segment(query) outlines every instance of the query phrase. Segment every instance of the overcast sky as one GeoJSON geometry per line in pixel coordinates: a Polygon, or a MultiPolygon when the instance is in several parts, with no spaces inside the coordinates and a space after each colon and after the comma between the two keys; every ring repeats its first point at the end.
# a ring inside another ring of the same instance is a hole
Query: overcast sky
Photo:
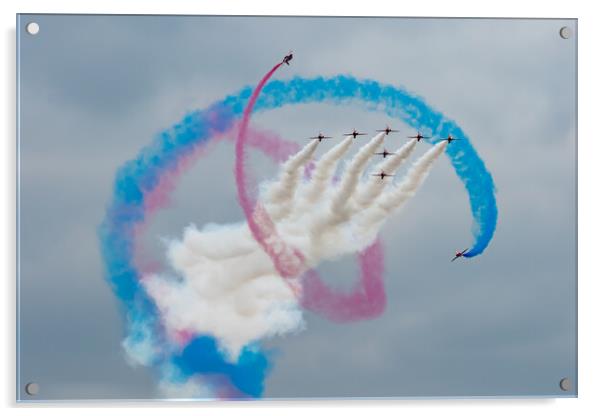
{"type": "MultiPolygon", "coordinates": [[[[462,395],[562,395],[557,383],[564,376],[576,381],[576,40],[563,40],[558,33],[562,25],[576,29],[575,21],[549,20],[162,17],[21,15],[22,24],[33,19],[41,25],[37,36],[20,33],[21,222],[20,237],[21,258],[20,369],[22,383],[40,382],[40,399],[99,398],[155,398],[157,381],[151,370],[128,365],[120,346],[125,331],[119,305],[104,280],[96,230],[111,196],[115,170],[148,143],[156,133],[178,121],[188,111],[201,108],[256,81],[291,48],[296,58],[277,77],[347,74],[401,86],[416,93],[462,127],[489,168],[496,183],[499,213],[498,229],[488,250],[481,257],[449,263],[453,251],[471,245],[471,217],[466,193],[446,157],[439,160],[421,191],[389,222],[382,234],[386,249],[387,311],[376,320],[351,324],[335,324],[307,312],[305,331],[264,343],[278,351],[274,368],[266,382],[265,397],[435,396],[462,395]]],[[[172,207],[157,214],[145,237],[146,252],[163,261],[163,237],[179,237],[185,225],[241,221],[232,174],[233,148],[224,143],[183,177],[174,195],[172,207]]],[[[402,135],[386,139],[392,149],[411,131],[399,121],[353,107],[313,104],[284,108],[255,116],[255,123],[299,142],[320,130],[337,136],[351,128],[371,131],[387,124],[402,130],[402,135]]],[[[350,286],[358,274],[353,256],[322,265],[320,269],[333,285],[350,286]]],[[[275,165],[256,171],[267,178],[276,172],[275,165]]],[[[429,147],[421,142],[418,154],[429,147]]]]}

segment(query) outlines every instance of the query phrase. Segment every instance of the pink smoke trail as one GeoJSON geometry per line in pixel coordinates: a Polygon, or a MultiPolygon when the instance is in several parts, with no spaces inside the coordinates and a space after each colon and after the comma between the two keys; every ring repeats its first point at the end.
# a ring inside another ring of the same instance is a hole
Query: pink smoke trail
{"type": "Polygon", "coordinates": [[[270,78],[283,63],[278,63],[264,76],[254,90],[244,110],[238,133],[235,149],[235,176],[239,202],[246,217],[249,228],[255,239],[271,258],[277,271],[285,278],[297,276],[303,268],[305,261],[304,257],[300,251],[287,245],[278,234],[274,224],[263,206],[255,201],[248,191],[246,177],[246,152],[247,130],[253,108],[262,89],[270,78]]]}
{"type": "Polygon", "coordinates": [[[356,283],[353,290],[348,293],[337,293],[324,283],[317,272],[313,270],[306,273],[303,278],[303,295],[301,299],[301,305],[305,308],[320,314],[335,322],[343,323],[372,318],[380,316],[386,307],[386,295],[383,278],[383,266],[384,258],[382,244],[378,240],[359,254],[361,274],[360,281],[356,283]]]}

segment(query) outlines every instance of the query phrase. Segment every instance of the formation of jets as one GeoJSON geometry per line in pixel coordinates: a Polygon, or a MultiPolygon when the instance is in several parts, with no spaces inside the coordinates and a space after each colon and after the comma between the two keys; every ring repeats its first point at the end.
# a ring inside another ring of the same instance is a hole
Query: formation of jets
{"type": "MultiPolygon", "coordinates": [[[[370,175],[381,179],[382,180],[388,177],[392,177],[395,176],[382,170],[378,172],[370,175]]],[[[331,139],[334,137],[324,135],[321,131],[319,134],[308,138],[308,139],[321,141],[327,139],[331,139]]],[[[346,133],[342,136],[351,136],[355,139],[359,136],[367,135],[367,133],[360,132],[354,128],[351,133],[346,133]]],[[[375,130],[378,132],[385,133],[385,135],[389,135],[391,133],[400,132],[387,125],[384,129],[375,130]]],[[[425,136],[418,132],[415,135],[406,137],[414,139],[419,142],[423,139],[430,139],[432,136],[425,136]]],[[[389,152],[385,147],[383,151],[374,153],[374,155],[382,156],[384,158],[396,154],[393,152],[389,152]]],[[[466,250],[456,252],[451,261],[454,261],[461,257],[464,257],[468,250],[467,248],[466,250]]],[[[456,140],[461,140],[449,134],[446,138],[440,139],[437,141],[446,141],[449,143],[456,140]]],[[[292,53],[285,57],[284,63],[288,63],[292,58],[292,53]]]]}
{"type": "MultiPolygon", "coordinates": [[[[354,128],[352,132],[343,134],[346,137],[351,136],[355,139],[359,136],[367,135],[367,133],[361,132],[354,128]]],[[[320,142],[325,139],[330,139],[334,137],[330,136],[326,136],[321,132],[316,136],[314,136],[307,138],[313,140],[317,140],[320,142]]],[[[418,132],[417,134],[412,136],[406,136],[409,138],[416,139],[417,142],[419,142],[423,139],[429,139],[433,137],[429,136],[425,136],[418,132]]],[[[387,125],[384,129],[375,130],[378,132],[384,132],[386,136],[391,133],[398,132],[400,131],[393,129],[387,125]]],[[[378,155],[385,157],[396,154],[394,152],[390,152],[385,149],[381,152],[374,153],[378,155]]],[[[456,140],[461,140],[458,138],[454,137],[450,134],[445,138],[437,140],[442,141],[446,141],[449,143],[456,140]]],[[[284,57],[283,62],[288,63],[292,58],[292,53],[284,57]]]]}
{"type": "MultiPolygon", "coordinates": [[[[367,133],[361,132],[354,128],[352,132],[343,134],[345,137],[351,136],[355,139],[359,136],[367,135],[367,133]]],[[[307,139],[320,141],[327,139],[331,139],[334,137],[325,135],[320,131],[319,134],[315,136],[310,137],[307,139]]],[[[425,136],[418,132],[417,134],[412,136],[408,136],[406,137],[414,139],[419,142],[423,139],[429,139],[433,137],[429,136],[425,136]]],[[[399,130],[392,129],[389,125],[386,125],[385,129],[376,130],[376,132],[383,132],[387,135],[391,134],[389,133],[399,132],[399,130]]],[[[377,152],[373,154],[381,156],[385,158],[396,153],[393,152],[389,152],[386,148],[381,152],[377,152]]],[[[450,134],[445,138],[437,140],[441,141],[446,141],[449,143],[459,139],[450,134]]],[[[284,57],[283,62],[288,64],[292,58],[292,52],[284,57]]],[[[380,174],[376,174],[375,176],[380,176],[380,174]]],[[[391,176],[390,174],[385,176],[391,176]]]]}

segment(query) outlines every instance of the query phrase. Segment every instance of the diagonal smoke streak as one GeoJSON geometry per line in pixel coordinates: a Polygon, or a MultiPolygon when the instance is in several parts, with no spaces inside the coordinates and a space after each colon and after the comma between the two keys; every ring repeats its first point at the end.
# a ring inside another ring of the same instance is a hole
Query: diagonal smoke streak
{"type": "MultiPolygon", "coordinates": [[[[361,185],[356,194],[355,201],[357,204],[357,211],[364,209],[377,197],[381,194],[387,185],[388,182],[377,177],[372,177],[374,178],[370,181],[361,185]]],[[[395,154],[378,165],[376,171],[379,172],[381,171],[390,174],[395,173],[411,154],[416,147],[417,141],[414,139],[401,146],[395,153],[395,154]]]]}
{"type": "Polygon", "coordinates": [[[343,141],[341,142],[322,156],[317,163],[312,175],[312,179],[305,189],[305,200],[309,203],[315,202],[323,193],[326,188],[330,183],[338,162],[342,158],[353,142],[353,137],[348,137],[343,141]]]}
{"type": "Polygon", "coordinates": [[[345,211],[345,206],[347,202],[352,195],[358,184],[360,176],[376,150],[382,143],[385,137],[385,133],[379,133],[370,140],[367,144],[363,146],[353,158],[347,167],[340,185],[335,194],[331,204],[331,209],[336,217],[332,219],[336,222],[341,222],[346,219],[345,211]]]}
{"type": "Polygon", "coordinates": [[[265,192],[265,200],[266,206],[273,220],[277,221],[287,216],[291,209],[291,203],[295,194],[303,168],[309,161],[312,157],[319,143],[317,140],[313,140],[298,152],[290,157],[283,166],[280,176],[277,181],[269,185],[265,192]]]}

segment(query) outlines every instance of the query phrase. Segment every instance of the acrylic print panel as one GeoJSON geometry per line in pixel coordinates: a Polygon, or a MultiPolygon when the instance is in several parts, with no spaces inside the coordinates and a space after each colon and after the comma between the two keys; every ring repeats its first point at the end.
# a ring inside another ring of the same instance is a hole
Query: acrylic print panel
{"type": "Polygon", "coordinates": [[[368,398],[499,396],[576,396],[576,84],[577,20],[501,19],[58,15],[18,15],[19,206],[18,211],[18,400],[368,398]]]}

